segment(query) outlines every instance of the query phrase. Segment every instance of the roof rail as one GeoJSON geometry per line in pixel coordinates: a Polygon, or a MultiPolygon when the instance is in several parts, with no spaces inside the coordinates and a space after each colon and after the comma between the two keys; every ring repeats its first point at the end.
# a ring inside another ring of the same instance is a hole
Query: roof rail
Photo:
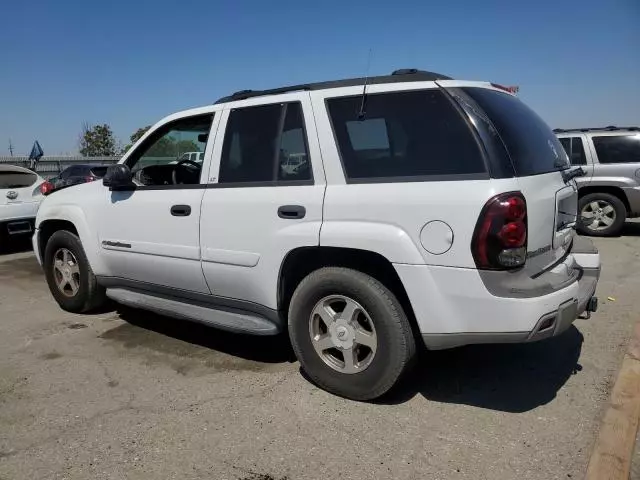
{"type": "Polygon", "coordinates": [[[356,78],[312,83],[289,86],[265,90],[242,90],[221,98],[214,102],[217,104],[246,99],[255,97],[280,94],[298,91],[304,91],[319,90],[342,87],[364,85],[365,81],[370,85],[375,84],[425,81],[446,80],[450,80],[451,77],[436,73],[415,69],[402,69],[393,71],[390,75],[365,78],[356,78]]]}
{"type": "Polygon", "coordinates": [[[555,133],[582,132],[601,131],[640,131],[640,127],[634,126],[626,127],[608,126],[605,127],[576,128],[565,129],[557,128],[552,131],[555,133]]]}

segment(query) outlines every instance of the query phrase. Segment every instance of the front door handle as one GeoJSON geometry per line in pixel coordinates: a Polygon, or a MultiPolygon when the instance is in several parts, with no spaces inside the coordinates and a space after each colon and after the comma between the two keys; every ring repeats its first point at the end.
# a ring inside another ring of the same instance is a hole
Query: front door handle
{"type": "Polygon", "coordinates": [[[298,205],[285,205],[278,208],[278,217],[285,219],[300,219],[305,217],[306,211],[305,207],[298,205]]]}
{"type": "Polygon", "coordinates": [[[189,216],[191,212],[191,207],[188,205],[175,205],[170,208],[171,215],[176,216],[189,216]]]}

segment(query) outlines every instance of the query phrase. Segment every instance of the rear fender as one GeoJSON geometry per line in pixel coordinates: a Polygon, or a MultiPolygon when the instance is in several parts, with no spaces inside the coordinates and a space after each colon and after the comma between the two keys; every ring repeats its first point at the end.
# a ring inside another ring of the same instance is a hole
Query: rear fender
{"type": "Polygon", "coordinates": [[[321,228],[320,239],[320,246],[327,247],[337,247],[364,250],[378,253],[392,263],[413,264],[425,264],[425,260],[407,232],[397,226],[383,223],[348,221],[324,221],[321,228]]]}

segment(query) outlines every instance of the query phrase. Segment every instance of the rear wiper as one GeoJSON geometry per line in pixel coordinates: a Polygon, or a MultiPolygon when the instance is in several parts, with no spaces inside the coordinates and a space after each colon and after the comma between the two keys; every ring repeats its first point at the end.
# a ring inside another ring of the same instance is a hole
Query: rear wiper
{"type": "Polygon", "coordinates": [[[586,175],[586,174],[585,170],[581,167],[574,167],[576,168],[561,170],[562,178],[563,176],[563,181],[566,183],[570,182],[572,179],[586,175]]]}

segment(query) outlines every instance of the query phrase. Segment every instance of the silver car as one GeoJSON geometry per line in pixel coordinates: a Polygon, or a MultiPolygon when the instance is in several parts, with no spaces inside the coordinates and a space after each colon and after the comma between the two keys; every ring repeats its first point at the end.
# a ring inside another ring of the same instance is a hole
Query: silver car
{"type": "Polygon", "coordinates": [[[572,165],[582,166],[586,174],[576,179],[579,186],[579,215],[577,227],[581,233],[596,236],[609,236],[619,234],[624,225],[626,218],[640,217],[640,127],[617,127],[612,126],[601,128],[563,129],[554,130],[569,157],[572,165]]]}

